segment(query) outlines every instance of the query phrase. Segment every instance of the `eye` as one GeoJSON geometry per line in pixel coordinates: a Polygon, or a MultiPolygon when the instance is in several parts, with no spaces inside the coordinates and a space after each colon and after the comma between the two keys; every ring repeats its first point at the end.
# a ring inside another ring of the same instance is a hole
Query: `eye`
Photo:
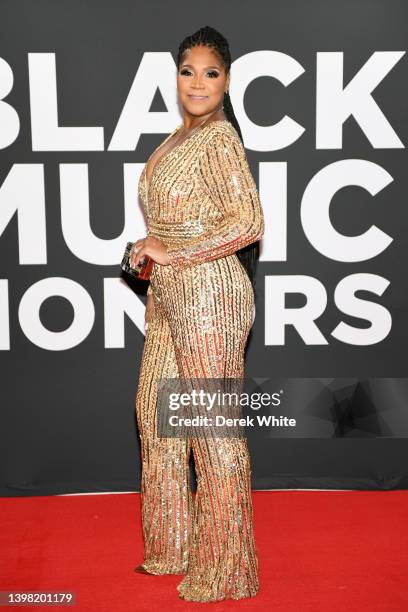
{"type": "MultiPolygon", "coordinates": [[[[216,70],[211,70],[206,73],[211,77],[209,78],[216,78],[220,75],[219,74],[216,70]]],[[[187,75],[191,74],[190,70],[189,70],[186,68],[185,68],[180,71],[180,75],[187,75]]]]}

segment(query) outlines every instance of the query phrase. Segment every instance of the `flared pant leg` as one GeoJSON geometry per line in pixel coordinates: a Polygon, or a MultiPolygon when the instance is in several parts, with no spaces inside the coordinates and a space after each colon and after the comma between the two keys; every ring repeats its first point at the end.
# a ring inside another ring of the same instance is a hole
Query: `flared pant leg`
{"type": "Polygon", "coordinates": [[[170,329],[164,312],[157,302],[145,336],[136,401],[136,413],[141,442],[142,475],[141,482],[141,509],[144,546],[144,558],[143,567],[149,572],[155,574],[184,574],[187,570],[191,536],[193,510],[189,478],[189,457],[190,449],[189,440],[175,438],[171,439],[157,437],[156,426],[156,409],[159,379],[163,377],[168,378],[178,377],[178,369],[170,329]]]}
{"type": "MultiPolygon", "coordinates": [[[[208,435],[191,438],[197,478],[192,544],[189,554],[188,572],[178,586],[180,598],[193,601],[212,601],[253,597],[258,593],[258,555],[255,542],[251,488],[251,469],[249,452],[246,438],[218,438],[213,429],[209,429],[208,435]]],[[[200,305],[202,314],[201,318],[190,318],[184,322],[179,320],[176,327],[170,319],[180,377],[187,378],[244,378],[244,350],[253,318],[253,292],[237,270],[237,263],[233,260],[223,263],[226,269],[223,274],[224,279],[234,275],[239,280],[231,290],[226,283],[224,299],[211,300],[210,286],[204,274],[201,283],[192,284],[190,294],[200,305]]]]}
{"type": "Polygon", "coordinates": [[[195,518],[193,528],[193,538],[187,574],[178,587],[180,595],[184,599],[194,601],[216,601],[230,598],[235,599],[255,596],[258,591],[258,559],[254,536],[249,459],[246,441],[237,439],[197,438],[193,443],[197,480],[197,491],[195,501],[195,518]]]}

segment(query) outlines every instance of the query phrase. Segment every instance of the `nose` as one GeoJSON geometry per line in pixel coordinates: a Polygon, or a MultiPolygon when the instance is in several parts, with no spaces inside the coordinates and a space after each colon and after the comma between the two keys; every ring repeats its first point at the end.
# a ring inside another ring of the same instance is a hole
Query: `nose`
{"type": "Polygon", "coordinates": [[[192,86],[193,89],[203,89],[203,87],[199,76],[196,76],[193,81],[192,86]]]}

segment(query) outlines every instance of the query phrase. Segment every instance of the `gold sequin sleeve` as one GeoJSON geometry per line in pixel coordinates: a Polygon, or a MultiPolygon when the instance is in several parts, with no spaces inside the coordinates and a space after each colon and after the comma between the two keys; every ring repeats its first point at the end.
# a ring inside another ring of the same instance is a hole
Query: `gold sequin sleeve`
{"type": "Polygon", "coordinates": [[[149,283],[147,290],[146,296],[147,294],[147,296],[153,293],[152,290],[151,284],[149,283]]]}
{"type": "Polygon", "coordinates": [[[184,241],[180,246],[167,248],[171,266],[178,271],[189,266],[231,255],[238,250],[260,239],[264,231],[264,218],[256,185],[249,167],[244,147],[235,129],[231,127],[227,130],[215,130],[204,144],[198,160],[198,176],[204,188],[222,215],[216,226],[209,231],[184,241]]]}

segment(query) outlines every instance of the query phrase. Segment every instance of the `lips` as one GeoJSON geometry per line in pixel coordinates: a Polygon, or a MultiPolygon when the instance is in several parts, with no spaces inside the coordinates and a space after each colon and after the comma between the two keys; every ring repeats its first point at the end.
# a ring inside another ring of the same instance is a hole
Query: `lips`
{"type": "Polygon", "coordinates": [[[193,95],[189,95],[190,98],[194,100],[204,100],[208,98],[208,96],[201,96],[193,95]]]}

